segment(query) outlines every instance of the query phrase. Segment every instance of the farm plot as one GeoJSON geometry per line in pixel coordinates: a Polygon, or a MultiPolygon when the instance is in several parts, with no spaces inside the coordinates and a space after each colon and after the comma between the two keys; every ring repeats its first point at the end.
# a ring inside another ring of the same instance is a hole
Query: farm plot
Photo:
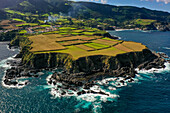
{"type": "Polygon", "coordinates": [[[129,41],[126,41],[122,43],[122,45],[132,50],[136,51],[140,51],[147,48],[147,47],[143,45],[140,43],[133,42],[129,41]]]}
{"type": "Polygon", "coordinates": [[[83,49],[87,51],[92,51],[96,49],[89,47],[82,44],[78,45],[75,46],[82,49],[83,49]]]}
{"type": "Polygon", "coordinates": [[[56,50],[60,50],[65,49],[67,48],[63,46],[58,43],[56,43],[56,37],[51,37],[53,36],[49,37],[45,36],[47,35],[39,35],[35,36],[32,36],[28,38],[34,43],[31,44],[32,48],[31,50],[32,52],[41,51],[45,51],[56,50]]]}
{"type": "Polygon", "coordinates": [[[38,35],[27,37],[33,42],[31,45],[32,49],[30,51],[34,53],[34,54],[49,53],[65,53],[71,55],[73,58],[73,60],[76,60],[83,57],[99,55],[116,56],[116,55],[125,53],[129,52],[142,51],[142,50],[148,48],[140,43],[139,43],[127,41],[116,40],[108,38],[104,38],[100,36],[71,36],[67,34],[68,35],[64,36],[60,34],[49,34],[45,35],[38,35]]]}
{"type": "Polygon", "coordinates": [[[121,40],[117,40],[105,37],[106,38],[101,38],[105,40],[106,40],[119,42],[124,42],[121,40]]]}
{"type": "Polygon", "coordinates": [[[64,46],[75,45],[87,43],[87,41],[75,40],[76,41],[71,41],[61,42],[60,44],[64,46]]]}
{"type": "Polygon", "coordinates": [[[73,36],[68,37],[70,36],[67,37],[57,38],[56,37],[57,42],[72,41],[77,40],[79,40],[79,37],[73,36]]]}
{"type": "Polygon", "coordinates": [[[107,48],[109,47],[109,45],[105,45],[97,43],[92,43],[94,42],[85,44],[83,45],[93,48],[97,50],[107,48]]]}
{"type": "Polygon", "coordinates": [[[128,52],[132,52],[133,50],[122,45],[123,44],[119,44],[113,47],[115,47],[116,48],[123,51],[128,52]]]}
{"type": "Polygon", "coordinates": [[[96,39],[98,40],[94,40],[91,42],[102,44],[111,46],[114,45],[118,44],[120,42],[107,40],[101,39],[96,39]]]}

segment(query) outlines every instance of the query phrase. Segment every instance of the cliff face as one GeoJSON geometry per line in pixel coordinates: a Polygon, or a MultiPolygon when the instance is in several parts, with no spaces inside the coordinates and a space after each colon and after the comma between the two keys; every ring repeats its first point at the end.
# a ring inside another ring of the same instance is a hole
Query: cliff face
{"type": "Polygon", "coordinates": [[[135,75],[135,73],[134,69],[138,67],[142,69],[143,68],[151,68],[158,65],[155,64],[149,67],[148,64],[152,62],[152,64],[154,60],[157,59],[157,62],[163,62],[161,63],[162,67],[163,65],[164,60],[160,59],[159,56],[158,56],[154,54],[149,50],[147,49],[142,50],[144,51],[138,52],[132,52],[124,54],[120,54],[114,57],[112,56],[100,56],[100,55],[84,57],[77,60],[73,60],[71,55],[66,54],[62,53],[51,53],[35,54],[27,52],[26,55],[24,52],[24,55],[22,59],[22,64],[30,68],[40,69],[45,68],[51,68],[60,67],[64,69],[67,73],[80,73],[82,72],[86,74],[90,74],[100,72],[106,73],[110,75],[119,76],[125,76],[125,74],[133,76],[135,75]]]}

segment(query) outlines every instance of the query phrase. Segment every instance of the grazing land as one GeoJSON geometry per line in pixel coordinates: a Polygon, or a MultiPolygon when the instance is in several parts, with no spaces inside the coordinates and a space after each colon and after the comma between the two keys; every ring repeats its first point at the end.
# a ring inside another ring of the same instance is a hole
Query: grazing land
{"type": "MultiPolygon", "coordinates": [[[[66,32],[67,34],[62,35],[60,32],[61,28],[58,32],[59,33],[53,32],[53,34],[44,34],[36,35],[28,37],[28,39],[32,42],[30,46],[31,46],[30,52],[33,52],[34,54],[51,53],[63,53],[71,55],[74,60],[76,60],[82,57],[93,56],[97,55],[116,56],[116,55],[125,53],[130,52],[142,51],[142,50],[147,48],[147,47],[139,43],[134,42],[130,42],[119,40],[117,40],[102,36],[94,36],[96,35],[91,36],[83,34],[84,35],[77,35],[77,36],[69,34],[66,32]]],[[[73,31],[68,31],[74,33],[74,31],[78,31],[83,33],[83,31],[88,32],[84,30],[74,30],[73,28],[73,31]]],[[[92,33],[95,34],[95,31],[91,31],[88,33],[92,33]]],[[[65,30],[69,28],[67,28],[62,28],[62,30],[65,30]]]]}
{"type": "Polygon", "coordinates": [[[143,25],[149,25],[154,22],[156,22],[156,20],[146,19],[137,19],[136,22],[136,24],[143,25]]]}

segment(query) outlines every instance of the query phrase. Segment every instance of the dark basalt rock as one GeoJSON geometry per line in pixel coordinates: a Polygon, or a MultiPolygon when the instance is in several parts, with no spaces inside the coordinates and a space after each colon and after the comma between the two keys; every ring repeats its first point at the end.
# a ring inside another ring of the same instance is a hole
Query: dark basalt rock
{"type": "Polygon", "coordinates": [[[15,87],[18,83],[19,82],[13,81],[8,80],[10,79],[5,79],[4,82],[5,84],[11,86],[9,85],[14,85],[15,87]]]}
{"type": "MultiPolygon", "coordinates": [[[[31,65],[23,65],[21,66],[17,63],[13,63],[17,66],[11,68],[7,70],[5,77],[5,84],[13,84],[8,80],[11,80],[15,78],[26,77],[38,77],[37,73],[42,70],[44,69],[48,69],[49,71],[53,71],[53,68],[59,67],[57,66],[62,67],[62,71],[53,74],[48,82],[50,84],[54,84],[55,86],[57,82],[60,82],[64,85],[60,88],[67,89],[74,89],[74,87],[79,87],[84,86],[85,89],[88,89],[94,85],[95,85],[95,80],[98,80],[109,77],[125,77],[124,80],[129,80],[129,82],[135,81],[131,78],[135,77],[136,72],[135,68],[143,69],[160,68],[164,68],[165,66],[164,67],[165,60],[163,59],[166,55],[162,53],[163,54],[152,53],[149,49],[145,49],[141,52],[135,52],[117,55],[116,57],[98,56],[90,56],[86,58],[81,58],[76,61],[70,61],[72,63],[70,67],[72,68],[70,68],[66,67],[66,65],[69,60],[63,64],[63,61],[59,61],[55,63],[59,63],[54,65],[54,64],[55,60],[51,59],[50,60],[50,61],[54,61],[52,64],[48,64],[51,67],[47,68],[48,67],[44,68],[37,67],[38,65],[36,64],[41,64],[41,62],[43,62],[41,66],[42,67],[47,66],[47,64],[43,65],[49,60],[49,55],[50,54],[43,54],[39,56],[36,56],[33,62],[29,64],[33,64],[31,65]],[[42,59],[37,63],[36,61],[41,57],[42,59]],[[32,66],[34,67],[29,67],[32,66]]],[[[52,55],[57,55],[52,53],[50,58],[57,58],[52,55]]],[[[124,81],[120,81],[120,83],[124,84],[124,81]]],[[[16,85],[16,82],[12,83],[16,85]]],[[[80,92],[83,93],[85,92],[80,92]]]]}

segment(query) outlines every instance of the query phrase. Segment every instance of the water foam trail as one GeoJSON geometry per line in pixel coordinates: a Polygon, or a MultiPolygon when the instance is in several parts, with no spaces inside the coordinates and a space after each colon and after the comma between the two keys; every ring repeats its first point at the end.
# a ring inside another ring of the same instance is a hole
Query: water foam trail
{"type": "MultiPolygon", "coordinates": [[[[166,62],[165,65],[166,66],[165,68],[157,69],[153,68],[149,70],[142,70],[136,69],[136,72],[137,70],[139,74],[136,74],[136,77],[132,79],[134,80],[130,82],[129,83],[130,79],[126,79],[122,77],[116,77],[108,78],[101,80],[97,80],[96,83],[98,84],[91,87],[90,86],[90,90],[96,92],[104,92],[106,95],[94,93],[89,93],[78,95],[77,94],[78,90],[75,90],[77,91],[70,91],[74,94],[73,95],[69,95],[68,93],[69,91],[64,90],[67,92],[65,96],[66,97],[72,96],[76,97],[79,102],[80,103],[74,106],[76,111],[80,111],[80,108],[84,109],[92,107],[92,112],[97,113],[97,112],[101,112],[102,106],[102,102],[109,102],[117,101],[117,100],[119,97],[119,92],[121,89],[121,88],[129,85],[133,83],[140,83],[140,80],[149,80],[153,78],[154,74],[155,73],[170,72],[170,63],[166,62]]],[[[63,91],[59,90],[58,91],[58,86],[53,86],[50,91],[51,95],[55,97],[56,98],[60,98],[62,97],[61,92],[63,91]]],[[[52,75],[50,75],[47,77],[47,81],[49,80],[52,75]]],[[[62,84],[60,83],[56,83],[60,86],[62,86],[62,84]]],[[[80,90],[82,90],[86,91],[88,90],[81,88],[80,90]]],[[[50,85],[49,83],[48,85],[50,85]]]]}
{"type": "MultiPolygon", "coordinates": [[[[74,106],[76,111],[79,111],[81,107],[83,109],[84,109],[92,107],[92,112],[96,113],[101,111],[102,107],[102,102],[113,102],[118,100],[119,96],[118,94],[121,89],[121,87],[128,86],[126,85],[130,84],[129,79],[126,80],[122,77],[111,77],[113,78],[108,78],[101,80],[97,80],[96,82],[97,84],[89,88],[91,89],[87,90],[89,89],[83,89],[83,87],[76,90],[75,91],[71,90],[63,90],[67,93],[64,95],[61,94],[63,89],[60,89],[59,86],[61,87],[62,85],[62,83],[55,83],[58,85],[53,85],[52,83],[50,93],[54,98],[68,97],[72,97],[72,96],[76,97],[76,98],[79,102],[80,103],[74,106]],[[97,92],[95,93],[87,93],[79,95],[76,93],[83,90],[86,92],[90,91],[97,92]],[[98,93],[100,92],[103,92],[103,94],[98,93]],[[68,93],[72,93],[71,95],[68,93]],[[123,80],[124,82],[124,83],[122,82],[123,80]]],[[[52,75],[49,75],[46,80],[47,80],[48,82],[52,75]]],[[[133,83],[137,82],[137,79],[134,79],[133,83]]],[[[48,85],[50,85],[49,83],[48,85]]],[[[48,88],[50,88],[49,86],[48,88]]]]}
{"type": "MultiPolygon", "coordinates": [[[[4,83],[5,77],[5,73],[2,79],[2,86],[6,87],[7,88],[15,88],[20,89],[26,86],[25,84],[28,83],[28,80],[21,80],[19,79],[23,79],[25,78],[20,78],[15,80],[19,83],[16,85],[7,85],[4,83]]],[[[13,55],[15,56],[9,57],[6,59],[0,61],[0,68],[4,68],[5,71],[3,72],[6,73],[6,70],[11,68],[12,66],[9,64],[6,63],[9,61],[16,61],[21,59],[15,59],[15,58],[17,54],[13,55]]]]}
{"type": "Polygon", "coordinates": [[[9,57],[6,59],[0,61],[0,67],[7,69],[11,68],[11,67],[8,63],[7,65],[7,61],[12,61],[17,60],[15,58],[17,54],[13,55],[15,56],[9,57]]]}
{"type": "Polygon", "coordinates": [[[144,70],[146,69],[140,70],[138,68],[135,70],[139,73],[145,73],[143,74],[153,73],[157,73],[170,72],[170,63],[167,62],[163,65],[165,65],[165,68],[161,68],[159,69],[153,68],[149,70],[144,70]]]}
{"type": "Polygon", "coordinates": [[[28,83],[28,80],[20,81],[16,80],[18,81],[18,84],[16,85],[6,85],[4,82],[5,78],[5,74],[2,79],[2,86],[6,88],[12,88],[21,89],[27,85],[24,84],[28,83]]]}
{"type": "Polygon", "coordinates": [[[170,48],[170,47],[163,47],[161,48],[169,50],[170,48]]]}

